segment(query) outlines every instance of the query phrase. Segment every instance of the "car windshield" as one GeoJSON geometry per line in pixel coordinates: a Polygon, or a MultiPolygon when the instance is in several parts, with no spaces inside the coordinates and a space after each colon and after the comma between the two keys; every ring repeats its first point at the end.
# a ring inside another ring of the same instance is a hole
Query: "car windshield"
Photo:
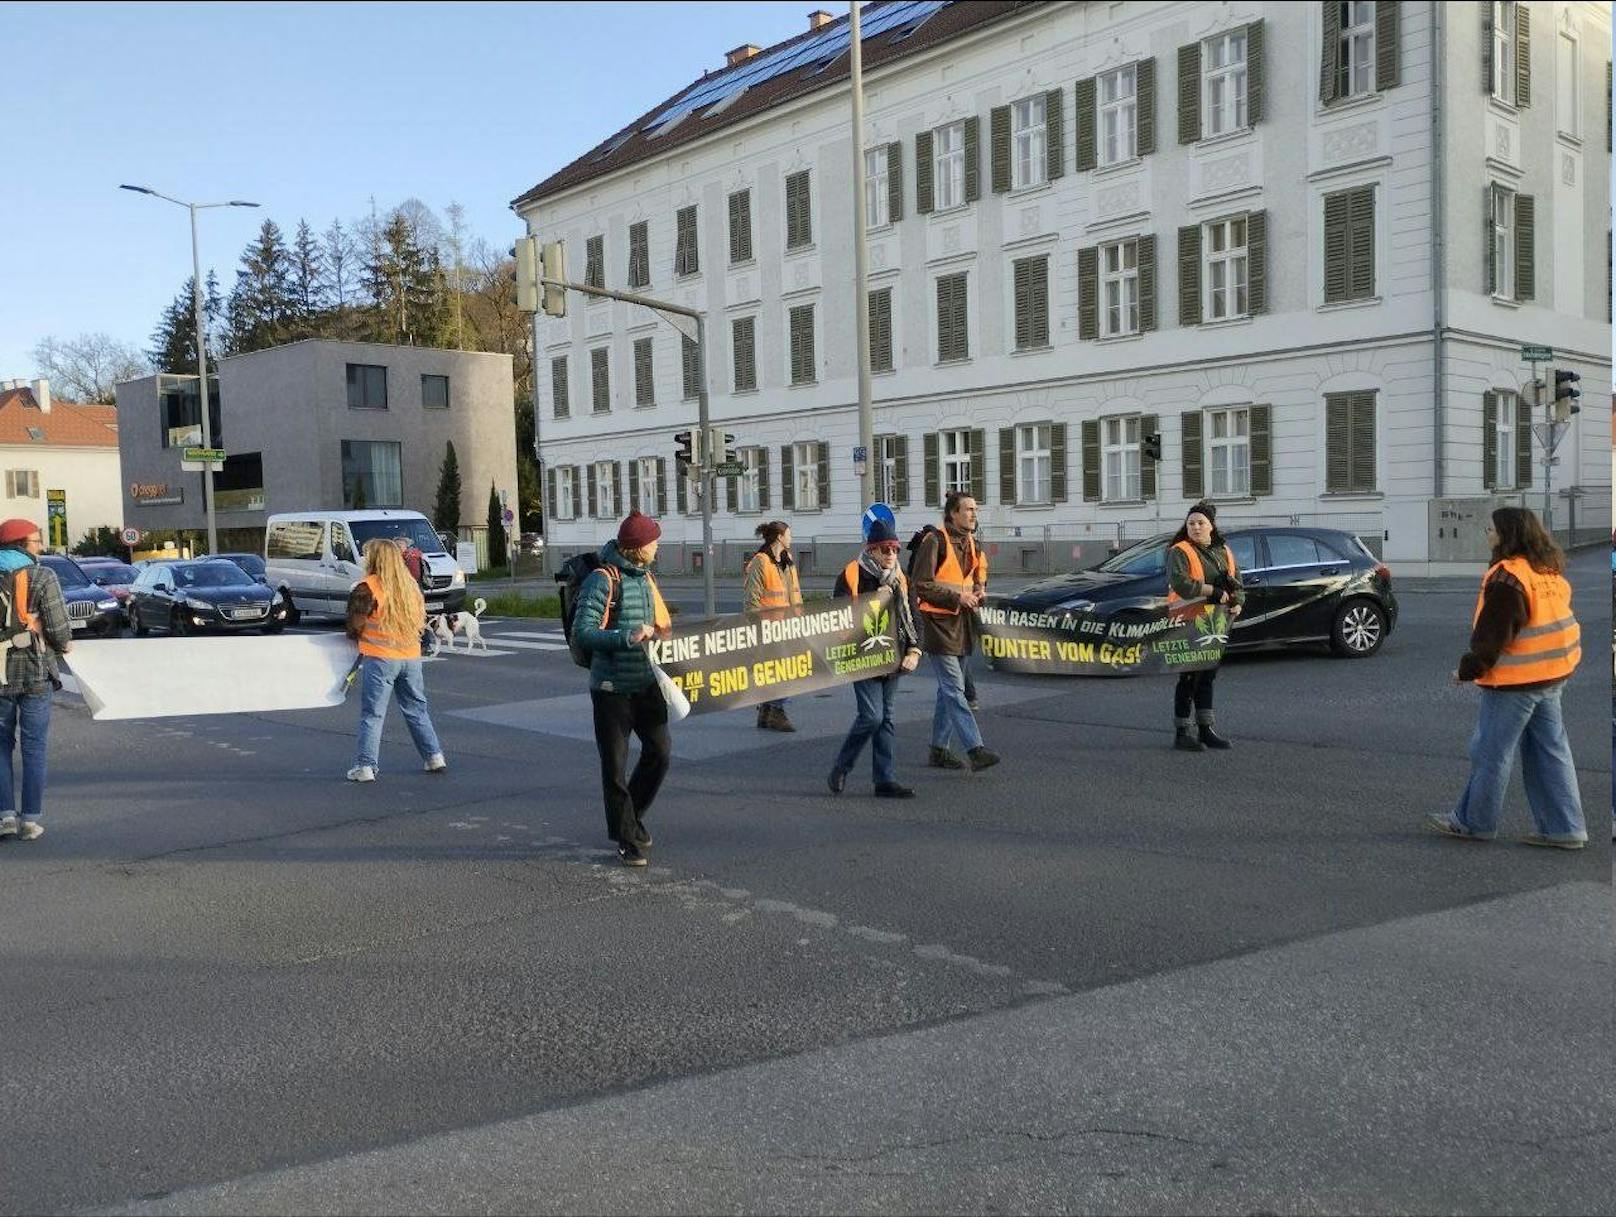
{"type": "Polygon", "coordinates": [[[255,555],[249,554],[231,554],[221,556],[238,566],[248,574],[254,576],[264,574],[267,568],[264,560],[255,555]]]}
{"type": "Polygon", "coordinates": [[[41,559],[42,564],[46,566],[56,574],[61,585],[66,588],[82,588],[91,586],[90,581],[76,564],[67,559],[46,557],[41,559]]]}
{"type": "Polygon", "coordinates": [[[412,545],[426,553],[442,553],[442,541],[433,531],[429,523],[422,518],[410,519],[405,518],[392,520],[374,520],[350,522],[348,526],[361,553],[368,542],[375,539],[392,539],[399,536],[406,536],[412,545]]]}
{"type": "Polygon", "coordinates": [[[125,564],[115,563],[99,563],[85,569],[96,580],[105,580],[109,583],[116,584],[132,583],[139,573],[134,568],[125,564]]]}
{"type": "Polygon", "coordinates": [[[176,567],[174,571],[175,582],[179,588],[203,588],[251,585],[254,581],[233,563],[219,561],[191,566],[176,567]]]}
{"type": "Polygon", "coordinates": [[[1169,539],[1160,537],[1142,541],[1101,563],[1096,569],[1102,572],[1130,575],[1140,575],[1163,571],[1165,567],[1164,555],[1169,539]]]}

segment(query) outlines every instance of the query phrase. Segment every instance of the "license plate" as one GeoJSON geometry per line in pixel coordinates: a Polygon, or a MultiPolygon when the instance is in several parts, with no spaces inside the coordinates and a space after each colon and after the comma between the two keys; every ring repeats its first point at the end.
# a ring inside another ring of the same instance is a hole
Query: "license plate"
{"type": "Polygon", "coordinates": [[[230,616],[234,619],[248,619],[258,617],[262,615],[261,611],[252,609],[236,609],[230,611],[230,616]]]}

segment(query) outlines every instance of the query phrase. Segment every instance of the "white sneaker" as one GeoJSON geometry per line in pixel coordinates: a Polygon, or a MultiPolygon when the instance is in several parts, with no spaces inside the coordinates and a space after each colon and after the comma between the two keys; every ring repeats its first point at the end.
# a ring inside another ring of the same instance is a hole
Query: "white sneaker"
{"type": "Polygon", "coordinates": [[[18,836],[19,841],[29,841],[37,839],[44,834],[44,827],[35,820],[24,820],[21,824],[18,836]]]}
{"type": "Polygon", "coordinates": [[[0,816],[0,837],[15,836],[19,830],[18,817],[11,812],[0,816]]]}
{"type": "Polygon", "coordinates": [[[435,774],[445,773],[447,769],[446,759],[442,753],[435,753],[425,761],[425,772],[435,774]]]}
{"type": "Polygon", "coordinates": [[[372,782],[376,780],[376,774],[374,768],[370,766],[359,765],[352,768],[346,774],[347,780],[355,782],[372,782]]]}

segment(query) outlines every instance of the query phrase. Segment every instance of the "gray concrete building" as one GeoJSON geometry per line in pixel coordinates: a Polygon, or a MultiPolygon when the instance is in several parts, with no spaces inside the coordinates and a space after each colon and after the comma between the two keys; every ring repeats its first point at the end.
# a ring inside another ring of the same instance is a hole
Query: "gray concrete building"
{"type": "MultiPolygon", "coordinates": [[[[447,444],[453,442],[461,474],[460,533],[467,537],[485,526],[490,485],[516,501],[515,415],[512,357],[504,354],[311,339],[220,360],[209,390],[213,444],[230,455],[215,477],[221,548],[261,550],[265,521],[270,513],[308,509],[403,507],[431,515],[447,444]]],[[[205,531],[204,474],[181,470],[182,448],[201,439],[196,378],[160,374],[118,384],[119,441],[124,483],[124,520],[146,530],[205,531]]]]}

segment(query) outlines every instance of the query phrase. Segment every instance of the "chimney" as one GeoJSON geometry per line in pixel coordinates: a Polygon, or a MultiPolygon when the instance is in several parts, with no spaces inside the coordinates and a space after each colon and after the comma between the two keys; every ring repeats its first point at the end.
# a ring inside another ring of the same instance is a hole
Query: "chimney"
{"type": "Polygon", "coordinates": [[[747,43],[735,48],[726,53],[727,66],[731,67],[746,61],[760,53],[761,48],[754,44],[747,43]]]}
{"type": "Polygon", "coordinates": [[[834,20],[832,14],[823,10],[815,10],[808,15],[809,30],[812,31],[820,29],[834,20]]]}
{"type": "Polygon", "coordinates": [[[34,396],[42,414],[49,414],[51,410],[51,397],[48,379],[42,378],[34,381],[32,387],[34,396]]]}

